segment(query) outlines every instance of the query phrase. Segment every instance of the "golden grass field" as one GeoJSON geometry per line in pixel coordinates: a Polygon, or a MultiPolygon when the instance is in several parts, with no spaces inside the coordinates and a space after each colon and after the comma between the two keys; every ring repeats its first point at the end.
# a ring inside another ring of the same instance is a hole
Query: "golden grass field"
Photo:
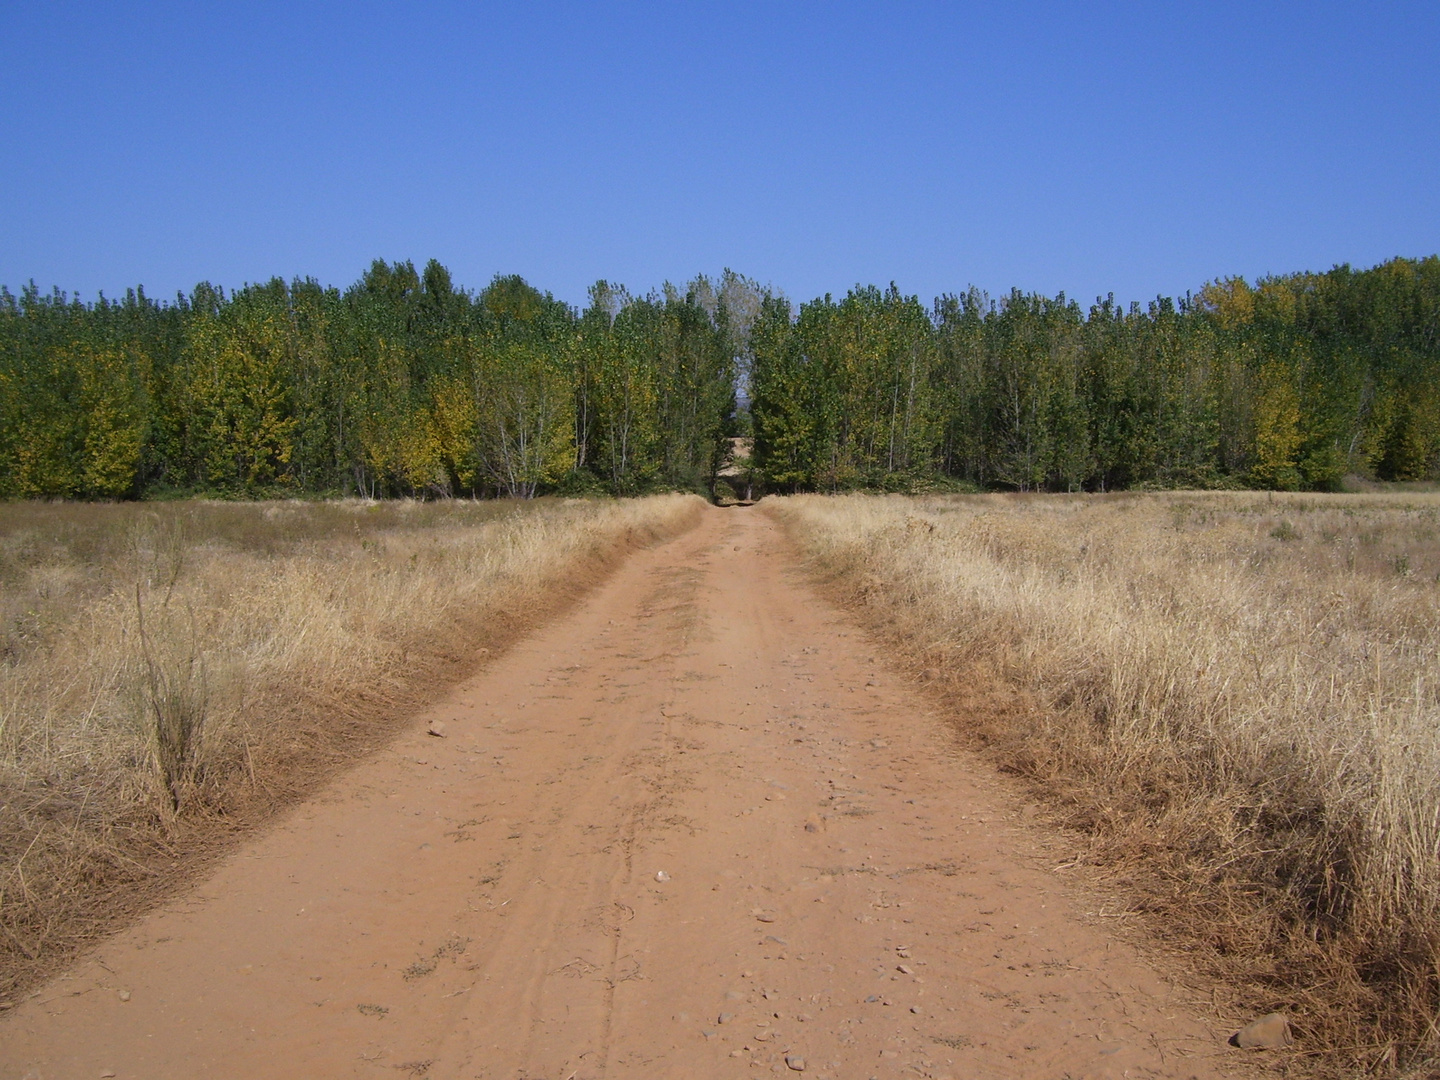
{"type": "Polygon", "coordinates": [[[1236,991],[1238,1007],[1289,1012],[1305,1046],[1333,1069],[1420,1070],[1440,1057],[1440,563],[1440,496],[1425,493],[1309,496],[1256,493],[1169,493],[1101,496],[800,497],[766,500],[817,570],[919,671],[1004,767],[1023,774],[1077,841],[1079,856],[1134,893],[1135,911],[1236,991]]]}
{"type": "Polygon", "coordinates": [[[704,503],[692,495],[609,501],[323,503],[7,504],[0,518],[0,1008],[83,944],[180,881],[225,837],[313,788],[319,776],[381,742],[419,706],[470,670],[486,648],[498,649],[579,594],[635,545],[675,534],[697,521],[704,503]]]}

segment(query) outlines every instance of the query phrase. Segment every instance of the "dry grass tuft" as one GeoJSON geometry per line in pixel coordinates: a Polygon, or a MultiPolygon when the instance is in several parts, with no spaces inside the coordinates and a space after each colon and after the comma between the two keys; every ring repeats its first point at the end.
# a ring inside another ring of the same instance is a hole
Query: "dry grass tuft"
{"type": "Polygon", "coordinates": [[[1065,497],[803,497],[765,502],[837,588],[947,693],[960,720],[1087,837],[1085,856],[1128,880],[1155,923],[1232,981],[1237,1014],[1289,1011],[1304,1052],[1330,1070],[1424,1071],[1440,1059],[1440,498],[1434,494],[1321,496],[1209,493],[1065,497]]]}
{"type": "Polygon", "coordinates": [[[0,1007],[73,954],[74,949],[183,880],[225,838],[307,791],[328,771],[379,744],[419,705],[474,668],[485,646],[494,651],[556,611],[604,574],[629,547],[680,532],[697,521],[704,503],[693,495],[617,501],[543,500],[530,503],[186,503],[141,505],[7,504],[0,519],[0,1007]]]}

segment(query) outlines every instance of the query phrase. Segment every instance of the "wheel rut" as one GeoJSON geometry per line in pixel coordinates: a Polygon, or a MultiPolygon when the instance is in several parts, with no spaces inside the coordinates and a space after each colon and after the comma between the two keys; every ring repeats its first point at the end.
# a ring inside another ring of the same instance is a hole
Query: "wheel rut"
{"type": "Polygon", "coordinates": [[[845,619],[808,589],[771,520],[755,510],[713,510],[694,532],[636,556],[571,614],[510,651],[419,719],[416,727],[253,840],[190,893],[119,934],[0,1022],[0,1077],[480,1077],[488,1080],[752,1076],[773,1071],[823,1077],[1216,1077],[1227,1062],[1219,1033],[1205,1026],[1184,990],[1163,980],[1043,863],[1013,786],[957,746],[948,728],[845,619]]]}

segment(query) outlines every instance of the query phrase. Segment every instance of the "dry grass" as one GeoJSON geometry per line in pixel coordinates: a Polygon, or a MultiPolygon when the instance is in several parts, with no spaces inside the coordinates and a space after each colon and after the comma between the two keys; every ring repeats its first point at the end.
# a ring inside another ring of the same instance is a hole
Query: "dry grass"
{"type": "Polygon", "coordinates": [[[497,649],[562,606],[602,575],[632,545],[679,532],[699,519],[701,499],[678,495],[639,500],[512,503],[188,503],[145,505],[5,504],[0,521],[0,1005],[73,954],[74,949],[186,878],[224,838],[311,789],[324,773],[377,745],[420,704],[475,667],[484,648],[497,649]]]}
{"type": "Polygon", "coordinates": [[[1440,494],[1285,496],[1209,493],[1066,497],[804,497],[766,502],[820,569],[948,695],[962,720],[1007,766],[1028,776],[1061,818],[1082,831],[1085,859],[1104,864],[1136,890],[1136,905],[1234,988],[1236,1012],[1290,1011],[1302,1037],[1296,1051],[1326,1070],[1427,1071],[1440,1057],[1440,577],[1440,494]]]}

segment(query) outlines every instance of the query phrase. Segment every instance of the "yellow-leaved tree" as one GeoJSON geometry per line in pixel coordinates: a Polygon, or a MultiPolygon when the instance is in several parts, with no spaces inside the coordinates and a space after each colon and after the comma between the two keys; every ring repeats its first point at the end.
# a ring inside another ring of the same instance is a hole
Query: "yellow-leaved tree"
{"type": "Polygon", "coordinates": [[[191,450],[200,480],[210,486],[254,492],[286,479],[286,467],[292,456],[295,421],[288,411],[285,363],[287,328],[281,315],[258,304],[243,304],[236,300],[222,317],[203,311],[189,324],[186,346],[189,375],[188,396],[191,450]]]}
{"type": "Polygon", "coordinates": [[[472,391],[476,417],[474,453],[479,477],[511,497],[532,498],[541,486],[552,483],[568,471],[574,460],[575,401],[565,355],[533,341],[498,342],[478,350],[472,370],[472,391]]]}
{"type": "Polygon", "coordinates": [[[123,497],[135,492],[147,431],[147,419],[141,370],[145,363],[144,356],[128,355],[117,349],[76,349],[78,394],[83,430],[80,442],[79,479],[82,492],[91,496],[105,498],[123,497]]]}
{"type": "Polygon", "coordinates": [[[1284,363],[1273,362],[1263,365],[1260,374],[1260,391],[1254,407],[1255,460],[1251,470],[1253,480],[1261,485],[1286,490],[1295,490],[1300,486],[1301,476],[1296,466],[1302,440],[1300,398],[1295,386],[1293,374],[1284,363]]]}

